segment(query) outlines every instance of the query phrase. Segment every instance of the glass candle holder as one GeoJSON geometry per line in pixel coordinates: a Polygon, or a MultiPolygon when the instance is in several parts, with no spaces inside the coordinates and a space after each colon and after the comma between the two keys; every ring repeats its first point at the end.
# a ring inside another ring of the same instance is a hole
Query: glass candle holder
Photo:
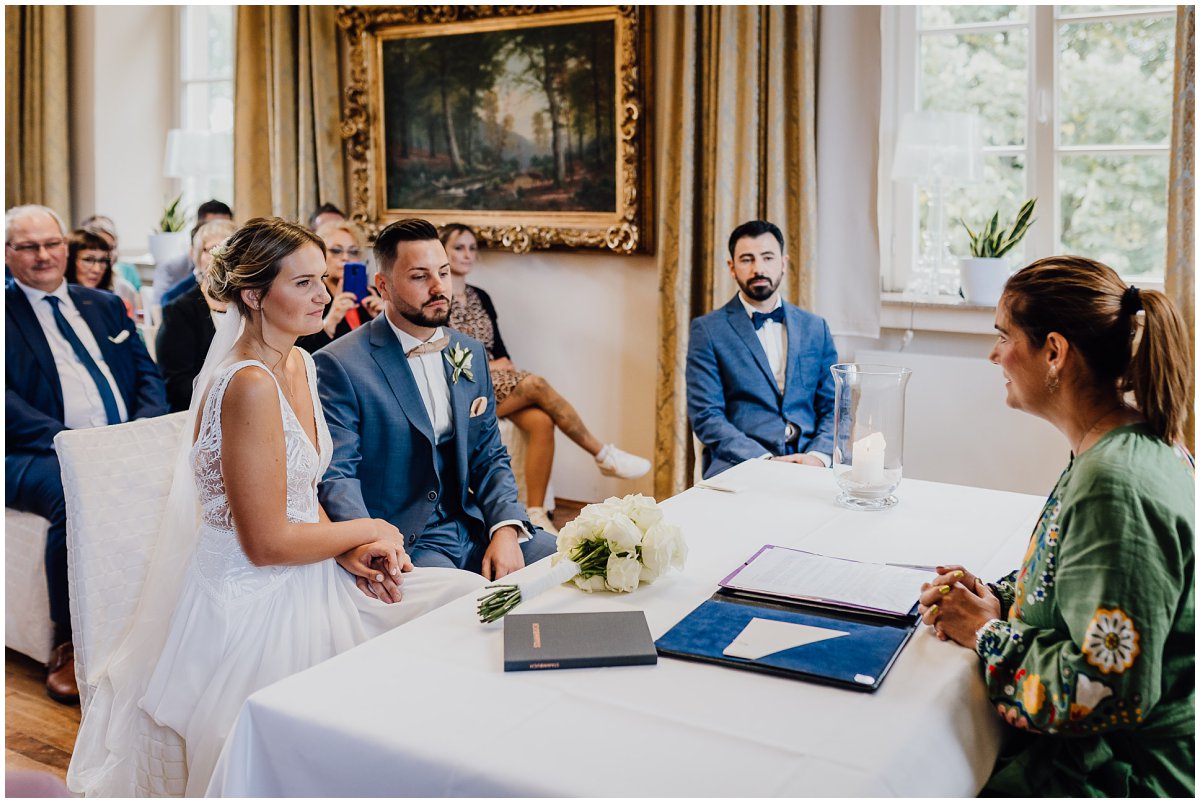
{"type": "Polygon", "coordinates": [[[911,374],[911,369],[888,365],[847,363],[832,366],[831,370],[835,383],[834,449],[832,467],[841,492],[836,501],[844,507],[859,510],[882,510],[897,504],[898,500],[894,493],[902,478],[906,386],[911,374]]]}

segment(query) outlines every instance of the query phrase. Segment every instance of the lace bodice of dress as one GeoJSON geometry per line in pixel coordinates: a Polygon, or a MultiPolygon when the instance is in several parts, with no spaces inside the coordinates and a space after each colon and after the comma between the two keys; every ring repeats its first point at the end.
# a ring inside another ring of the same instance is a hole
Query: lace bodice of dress
{"type": "MultiPolygon", "coordinates": [[[[255,567],[246,557],[237,538],[224,483],[221,461],[221,407],[225,391],[234,374],[250,365],[274,375],[259,361],[241,361],[228,367],[214,380],[203,408],[198,436],[192,448],[191,458],[201,516],[201,535],[196,548],[196,565],[206,586],[218,596],[228,599],[256,590],[263,590],[271,577],[285,573],[289,567],[255,567]]],[[[287,481],[287,519],[293,522],[314,522],[318,520],[317,485],[329,463],[332,445],[315,386],[315,369],[310,355],[300,350],[303,357],[316,420],[317,444],[315,448],[277,384],[285,440],[287,481]]]]}

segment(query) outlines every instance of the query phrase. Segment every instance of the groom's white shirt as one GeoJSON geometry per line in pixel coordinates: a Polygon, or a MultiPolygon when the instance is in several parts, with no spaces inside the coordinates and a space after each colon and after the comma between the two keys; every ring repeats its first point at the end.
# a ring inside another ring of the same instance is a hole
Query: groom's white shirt
{"type": "MultiPolygon", "coordinates": [[[[450,391],[442,365],[443,352],[438,351],[420,355],[414,355],[407,358],[433,430],[435,441],[440,442],[451,432],[453,425],[450,391]]],[[[399,340],[402,348],[406,354],[424,342],[403,331],[387,318],[388,323],[399,340]]],[[[443,328],[438,327],[428,340],[432,341],[444,336],[443,328]]]]}
{"type": "MultiPolygon", "coordinates": [[[[432,426],[435,441],[439,442],[453,429],[453,424],[450,391],[442,364],[444,352],[439,351],[420,355],[415,355],[407,357],[412,374],[432,426]]],[[[439,326],[427,341],[422,341],[400,329],[390,318],[385,318],[406,354],[416,347],[444,336],[444,330],[439,326]]],[[[520,520],[506,520],[493,525],[489,531],[489,537],[502,527],[512,525],[518,530],[518,544],[532,538],[520,520]]]]}

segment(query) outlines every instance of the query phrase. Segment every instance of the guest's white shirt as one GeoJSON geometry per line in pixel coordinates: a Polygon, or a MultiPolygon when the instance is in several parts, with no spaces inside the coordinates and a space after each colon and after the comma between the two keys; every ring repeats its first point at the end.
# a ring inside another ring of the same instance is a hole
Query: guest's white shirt
{"type": "MultiPolygon", "coordinates": [[[[757,337],[764,350],[770,368],[780,392],[784,392],[786,377],[786,357],[788,346],[786,325],[768,319],[756,332],[757,337]]],[[[782,298],[777,296],[775,304],[772,308],[764,311],[754,308],[739,290],[738,296],[748,316],[753,320],[753,312],[770,313],[782,306],[782,298]]],[[[817,450],[809,453],[821,460],[827,468],[831,465],[831,456],[817,450]]],[[[772,457],[769,452],[763,457],[772,457]]]]}
{"type": "MultiPolygon", "coordinates": [[[[407,358],[416,384],[433,429],[435,442],[441,442],[453,429],[453,416],[450,392],[443,366],[445,351],[438,351],[419,355],[414,355],[407,358]]],[[[386,319],[406,353],[423,343],[434,341],[444,336],[444,330],[439,326],[427,341],[422,341],[399,328],[391,319],[386,319]]],[[[518,543],[527,540],[531,537],[519,520],[506,520],[493,525],[489,531],[489,537],[499,528],[510,525],[518,529],[518,543]]]]}
{"type": "Polygon", "coordinates": [[[14,279],[17,285],[27,297],[50,347],[62,389],[64,408],[64,425],[70,429],[82,429],[108,425],[108,420],[99,391],[89,372],[55,322],[51,303],[44,300],[48,295],[60,299],[59,309],[110,385],[122,421],[128,420],[128,413],[121,393],[91,329],[70,298],[65,279],[54,292],[49,293],[29,287],[14,279]]]}

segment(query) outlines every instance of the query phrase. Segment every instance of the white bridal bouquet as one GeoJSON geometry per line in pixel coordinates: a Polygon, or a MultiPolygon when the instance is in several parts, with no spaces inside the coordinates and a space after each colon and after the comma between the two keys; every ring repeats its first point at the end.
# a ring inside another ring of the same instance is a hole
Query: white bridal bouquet
{"type": "Polygon", "coordinates": [[[552,570],[547,574],[526,583],[488,585],[493,591],[480,599],[478,610],[481,622],[493,622],[507,614],[520,603],[555,585],[571,581],[583,591],[632,592],[641,583],[652,583],[669,568],[682,569],[688,553],[679,528],[664,521],[662,511],[653,498],[642,495],[628,495],[622,498],[611,497],[603,502],[585,506],[577,518],[562,528],[557,538],[557,554],[552,557],[552,570]]]}

